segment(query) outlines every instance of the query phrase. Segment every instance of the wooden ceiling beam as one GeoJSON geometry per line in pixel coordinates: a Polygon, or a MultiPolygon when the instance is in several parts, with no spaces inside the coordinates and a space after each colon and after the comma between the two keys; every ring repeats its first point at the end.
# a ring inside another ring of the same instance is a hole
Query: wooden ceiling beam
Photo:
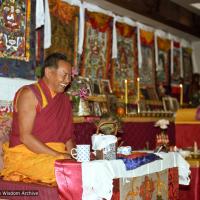
{"type": "Polygon", "coordinates": [[[160,22],[172,27],[193,35],[199,38],[200,38],[200,16],[168,0],[116,0],[105,0],[107,1],[129,10],[135,12],[144,16],[160,22]]]}

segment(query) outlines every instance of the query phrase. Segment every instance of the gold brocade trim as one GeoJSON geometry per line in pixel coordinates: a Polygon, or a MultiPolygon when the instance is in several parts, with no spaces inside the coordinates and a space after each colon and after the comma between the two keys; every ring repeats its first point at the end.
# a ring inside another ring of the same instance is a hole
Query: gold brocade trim
{"type": "Polygon", "coordinates": [[[192,54],[192,49],[190,48],[184,48],[184,50],[188,52],[190,54],[192,54]]]}
{"type": "Polygon", "coordinates": [[[116,22],[116,26],[117,30],[121,33],[119,34],[122,35],[124,37],[132,37],[135,33],[135,29],[136,27],[131,26],[124,23],[116,22]]]}
{"type": "Polygon", "coordinates": [[[154,33],[149,31],[146,31],[141,29],[140,32],[140,36],[142,41],[148,44],[152,44],[152,43],[154,40],[154,33]]]}
{"type": "Polygon", "coordinates": [[[93,28],[96,28],[103,32],[107,31],[106,30],[110,25],[110,23],[113,18],[113,17],[106,15],[102,13],[92,12],[86,10],[86,15],[89,19],[88,20],[91,24],[93,28]]]}
{"type": "Polygon", "coordinates": [[[74,63],[73,63],[75,67],[78,65],[78,59],[77,61],[78,57],[77,54],[78,56],[78,37],[76,37],[78,34],[78,28],[79,28],[78,24],[79,20],[78,17],[75,17],[74,24],[75,22],[75,30],[74,45],[74,63]]]}
{"type": "Polygon", "coordinates": [[[158,37],[157,40],[158,48],[162,50],[166,51],[170,50],[171,45],[171,41],[167,39],[165,39],[158,37]]]}
{"type": "Polygon", "coordinates": [[[31,14],[31,1],[27,1],[27,20],[26,35],[26,42],[25,46],[26,44],[25,60],[28,61],[30,60],[30,33],[31,29],[30,31],[31,27],[30,28],[31,24],[31,16],[30,18],[31,14]]]}
{"type": "Polygon", "coordinates": [[[65,2],[60,1],[62,0],[49,0],[49,5],[51,14],[55,16],[56,17],[58,17],[60,21],[61,21],[68,24],[74,17],[76,14],[76,9],[80,9],[79,8],[68,4],[65,2]]]}
{"type": "MultiPolygon", "coordinates": [[[[130,122],[155,122],[160,118],[156,117],[123,117],[122,116],[121,121],[125,123],[130,122]]],[[[73,123],[83,123],[87,122],[86,118],[84,117],[74,116],[73,119],[73,123]]],[[[166,118],[165,116],[165,120],[166,119],[173,123],[174,121],[174,119],[172,118],[166,118]]]]}

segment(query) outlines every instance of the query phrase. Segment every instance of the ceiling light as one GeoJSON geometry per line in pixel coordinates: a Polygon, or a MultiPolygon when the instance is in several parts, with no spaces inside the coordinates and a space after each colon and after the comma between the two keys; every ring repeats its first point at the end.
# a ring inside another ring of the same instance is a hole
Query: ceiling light
{"type": "Polygon", "coordinates": [[[191,6],[196,8],[200,10],[200,3],[194,3],[190,4],[191,6]]]}

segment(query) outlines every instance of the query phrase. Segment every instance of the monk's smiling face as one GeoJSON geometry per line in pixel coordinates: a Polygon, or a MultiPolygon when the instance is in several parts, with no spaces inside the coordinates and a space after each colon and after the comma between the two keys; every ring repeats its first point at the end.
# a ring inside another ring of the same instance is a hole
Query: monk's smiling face
{"type": "Polygon", "coordinates": [[[65,88],[70,84],[71,80],[71,72],[72,74],[71,68],[71,64],[63,60],[59,60],[57,64],[57,68],[53,68],[49,69],[48,76],[48,81],[50,89],[54,94],[64,92],[65,88]]]}

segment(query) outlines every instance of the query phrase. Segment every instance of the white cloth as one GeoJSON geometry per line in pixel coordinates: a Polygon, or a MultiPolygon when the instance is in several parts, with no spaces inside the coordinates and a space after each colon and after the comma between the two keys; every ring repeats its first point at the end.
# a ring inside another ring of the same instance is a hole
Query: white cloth
{"type": "Polygon", "coordinates": [[[190,181],[190,180],[189,176],[191,172],[190,170],[190,166],[188,162],[178,153],[165,153],[161,152],[156,155],[158,155],[167,161],[164,165],[165,165],[165,168],[171,168],[170,166],[173,164],[174,167],[178,167],[179,180],[179,184],[184,185],[189,185],[190,181]]]}
{"type": "Polygon", "coordinates": [[[31,84],[37,81],[33,80],[30,80],[18,78],[10,78],[0,77],[0,100],[13,101],[14,96],[18,89],[25,85],[31,84]]]}
{"type": "Polygon", "coordinates": [[[192,54],[193,70],[194,73],[200,73],[200,66],[199,68],[200,58],[199,54],[200,50],[200,41],[193,41],[192,43],[192,47],[193,51],[192,54]]]}
{"type": "Polygon", "coordinates": [[[153,162],[143,165],[133,170],[126,170],[125,165],[122,160],[101,160],[82,163],[82,176],[83,196],[83,200],[100,200],[104,198],[109,200],[112,195],[112,180],[115,178],[124,178],[137,177],[147,175],[153,173],[162,171],[169,168],[178,167],[179,179],[179,184],[188,185],[190,181],[189,176],[190,172],[189,168],[189,164],[185,161],[183,157],[177,153],[172,152],[166,153],[160,152],[162,153],[157,153],[163,160],[157,160],[153,162]]]}
{"type": "Polygon", "coordinates": [[[49,8],[48,0],[45,0],[45,12],[44,17],[45,15],[44,26],[44,47],[45,49],[50,47],[51,45],[51,22],[49,8]]]}
{"type": "Polygon", "coordinates": [[[39,28],[44,25],[44,47],[45,49],[50,47],[51,45],[51,22],[49,8],[48,0],[45,0],[45,6],[43,0],[36,0],[36,29],[39,28]]]}
{"type": "Polygon", "coordinates": [[[102,160],[95,160],[97,161],[87,162],[83,162],[82,165],[82,179],[83,189],[82,200],[99,200],[103,199],[110,200],[112,196],[113,183],[114,173],[112,165],[110,162],[105,160],[102,163],[102,160]]]}
{"type": "Polygon", "coordinates": [[[178,153],[177,156],[178,169],[179,175],[179,184],[184,185],[189,185],[190,181],[189,174],[191,173],[190,168],[190,166],[188,162],[178,153]]]}
{"type": "Polygon", "coordinates": [[[97,134],[93,134],[92,137],[92,149],[95,150],[101,150],[106,147],[109,146],[109,145],[114,143],[114,145],[117,141],[117,137],[113,135],[109,135],[97,134]]]}
{"type": "Polygon", "coordinates": [[[116,59],[118,55],[117,54],[118,50],[117,45],[117,39],[116,24],[116,15],[113,20],[113,28],[112,43],[112,56],[113,60],[115,57],[116,59]]]}
{"type": "Polygon", "coordinates": [[[44,25],[44,5],[43,0],[36,0],[36,29],[44,25]]]}

